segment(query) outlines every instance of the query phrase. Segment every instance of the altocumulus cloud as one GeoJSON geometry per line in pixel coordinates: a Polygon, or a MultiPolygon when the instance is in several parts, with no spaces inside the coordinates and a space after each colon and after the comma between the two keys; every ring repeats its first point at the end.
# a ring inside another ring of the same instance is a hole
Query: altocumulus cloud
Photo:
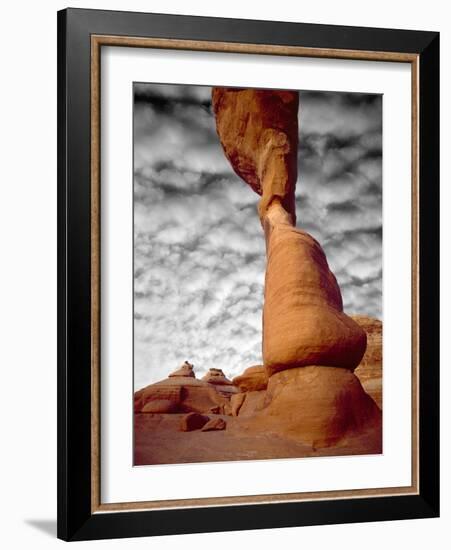
{"type": "MultiPolygon", "coordinates": [[[[222,368],[230,378],[251,365],[261,363],[261,322],[265,261],[264,239],[256,211],[257,197],[235,174],[225,158],[216,133],[209,87],[144,84],[134,86],[134,385],[138,388],[165,377],[185,359],[194,363],[199,377],[211,367],[222,368]]],[[[345,311],[381,317],[382,251],[382,98],[376,95],[321,92],[300,92],[300,128],[299,173],[296,193],[298,224],[321,242],[342,289],[345,311]]]]}

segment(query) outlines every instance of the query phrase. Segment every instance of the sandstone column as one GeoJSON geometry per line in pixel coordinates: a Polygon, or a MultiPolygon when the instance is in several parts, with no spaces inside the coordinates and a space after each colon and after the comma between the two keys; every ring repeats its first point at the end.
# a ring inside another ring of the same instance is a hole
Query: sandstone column
{"type": "Polygon", "coordinates": [[[263,319],[263,362],[269,377],[266,408],[255,416],[263,426],[277,425],[291,435],[319,447],[334,444],[347,434],[361,432],[370,427],[380,426],[380,411],[352,373],[359,363],[366,349],[366,332],[343,312],[341,292],[320,245],[314,238],[296,227],[295,188],[297,178],[298,114],[298,92],[228,88],[214,88],[212,95],[217,131],[226,156],[237,174],[260,196],[258,211],[265,235],[267,259],[263,319]]]}

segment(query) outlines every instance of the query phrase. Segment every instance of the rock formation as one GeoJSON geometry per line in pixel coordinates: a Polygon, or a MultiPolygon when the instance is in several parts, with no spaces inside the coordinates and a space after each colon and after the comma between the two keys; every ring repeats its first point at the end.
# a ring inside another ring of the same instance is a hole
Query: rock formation
{"type": "Polygon", "coordinates": [[[261,410],[265,407],[267,394],[266,390],[259,390],[255,391],[250,391],[233,395],[231,401],[231,414],[234,416],[238,416],[243,417],[252,415],[256,412],[261,410]]]}
{"type": "Polygon", "coordinates": [[[233,379],[233,384],[242,392],[265,390],[267,388],[268,380],[268,376],[265,367],[262,365],[256,365],[247,368],[242,374],[238,376],[233,379]]]}
{"type": "Polygon", "coordinates": [[[378,428],[380,423],[380,410],[370,396],[365,393],[357,377],[347,369],[334,367],[305,366],[305,367],[281,371],[270,377],[263,406],[253,410],[259,413],[250,415],[251,421],[247,426],[257,431],[262,429],[311,443],[314,448],[335,445],[345,434],[348,438],[378,428]]]}
{"type": "MultiPolygon", "coordinates": [[[[358,378],[347,369],[332,367],[319,367],[309,366],[284,370],[274,374],[268,379],[264,366],[258,365],[248,368],[233,380],[236,391],[224,405],[215,405],[207,409],[202,395],[191,395],[188,401],[183,396],[189,382],[206,386],[211,390],[232,386],[214,385],[191,377],[173,376],[136,392],[136,411],[134,417],[135,448],[134,457],[135,464],[157,464],[274,458],[377,453],[381,451],[381,437],[377,437],[380,412],[367,394],[362,392],[358,378]],[[345,438],[339,438],[343,424],[347,425],[345,438]],[[194,406],[198,412],[186,412],[194,406]],[[224,416],[229,408],[231,416],[224,416]]],[[[368,336],[368,350],[355,372],[366,383],[380,382],[381,333],[381,324],[377,319],[354,317],[364,326],[368,336]]],[[[367,393],[377,402],[372,392],[367,389],[367,393]]],[[[192,393],[193,386],[188,386],[188,392],[192,393]]]]}
{"type": "MultiPolygon", "coordinates": [[[[263,355],[265,366],[269,375],[282,370],[310,365],[321,365],[347,368],[352,370],[358,365],[364,353],[366,345],[366,334],[352,319],[343,313],[341,294],[335,277],[329,269],[325,255],[319,244],[309,235],[285,223],[276,222],[272,226],[267,249],[268,258],[265,285],[265,299],[263,316],[263,355]]],[[[281,207],[274,205],[273,210],[281,207]]]]}
{"type": "Polygon", "coordinates": [[[213,108],[216,116],[217,130],[226,155],[236,173],[250,185],[254,191],[261,195],[259,210],[262,218],[276,197],[295,224],[295,204],[294,193],[297,175],[298,111],[298,93],[287,91],[273,91],[231,88],[214,88],[212,95],[213,108]]]}
{"type": "Polygon", "coordinates": [[[289,91],[214,88],[212,96],[218,134],[226,156],[235,170],[261,197],[258,209],[266,240],[267,264],[265,283],[263,320],[263,361],[269,380],[265,403],[267,412],[255,413],[256,421],[265,430],[275,417],[283,417],[285,429],[296,431],[303,440],[313,444],[326,445],[332,444],[350,432],[380,423],[380,412],[364,391],[359,381],[351,372],[359,365],[366,348],[366,333],[359,325],[344,313],[340,289],[319,243],[308,234],[295,227],[296,220],[294,195],[297,174],[298,126],[297,120],[298,93],[289,91]],[[301,419],[305,407],[300,402],[305,393],[306,378],[312,394],[308,401],[319,418],[316,422],[311,414],[301,419]],[[277,374],[284,373],[289,369],[297,370],[289,375],[273,378],[277,374]],[[287,384],[280,383],[289,379],[290,390],[278,391],[287,384]],[[355,422],[360,415],[362,422],[355,422]]]}
{"type": "Polygon", "coordinates": [[[170,374],[169,375],[170,379],[172,377],[188,377],[195,378],[195,374],[193,369],[193,365],[188,362],[189,361],[185,361],[178,369],[170,374]]]}
{"type": "Polygon", "coordinates": [[[207,425],[209,421],[209,417],[195,412],[191,412],[182,417],[180,421],[180,431],[192,431],[200,429],[207,425]]]}
{"type": "Polygon", "coordinates": [[[230,380],[226,378],[222,370],[217,368],[210,368],[206,375],[202,379],[202,381],[207,383],[213,385],[218,393],[223,396],[229,398],[235,393],[237,393],[238,390],[230,380]]]}
{"type": "Polygon", "coordinates": [[[214,410],[224,413],[231,413],[230,397],[239,390],[222,374],[223,384],[202,380],[198,380],[195,376],[192,365],[183,364],[182,367],[170,374],[168,378],[148,386],[136,392],[134,398],[134,412],[139,413],[172,413],[191,412],[206,413],[214,410]]]}
{"type": "Polygon", "coordinates": [[[202,379],[204,381],[214,385],[233,385],[232,381],[226,378],[223,371],[217,368],[210,368],[208,372],[206,373],[202,379]]]}
{"type": "Polygon", "coordinates": [[[211,418],[201,429],[201,431],[205,432],[212,431],[218,431],[225,430],[226,428],[226,423],[224,419],[222,418],[211,418]]]}

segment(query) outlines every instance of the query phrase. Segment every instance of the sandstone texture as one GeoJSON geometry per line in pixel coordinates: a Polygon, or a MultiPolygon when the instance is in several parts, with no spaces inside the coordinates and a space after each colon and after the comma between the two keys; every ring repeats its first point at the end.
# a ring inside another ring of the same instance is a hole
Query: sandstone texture
{"type": "Polygon", "coordinates": [[[231,403],[231,412],[232,416],[238,416],[239,412],[240,409],[244,401],[246,396],[246,392],[242,392],[234,395],[231,398],[230,405],[231,403]]]}
{"type": "Polygon", "coordinates": [[[265,390],[260,390],[258,391],[250,391],[243,394],[243,398],[240,404],[236,409],[236,416],[244,417],[253,415],[264,408],[266,403],[267,393],[265,390]]]}
{"type": "Polygon", "coordinates": [[[377,319],[365,316],[357,315],[352,315],[353,320],[363,328],[367,335],[367,349],[358,367],[354,372],[358,377],[367,393],[372,397],[382,410],[382,350],[382,322],[377,319]]]}
{"type": "Polygon", "coordinates": [[[245,181],[262,197],[259,204],[260,217],[263,218],[267,208],[276,196],[295,222],[295,210],[294,193],[297,175],[298,123],[297,119],[299,100],[298,93],[291,91],[275,91],[216,87],[212,93],[212,101],[215,114],[217,131],[226,156],[237,174],[245,181]]]}
{"type": "Polygon", "coordinates": [[[232,381],[226,378],[223,371],[220,369],[215,368],[211,368],[207,373],[202,379],[202,381],[207,382],[214,385],[233,385],[232,381]]]}
{"type": "Polygon", "coordinates": [[[217,368],[210,368],[206,375],[202,379],[202,381],[214,386],[217,392],[221,395],[229,399],[233,394],[238,392],[238,390],[235,386],[231,380],[227,379],[222,370],[217,368]]]}
{"type": "Polygon", "coordinates": [[[134,408],[135,412],[151,413],[158,412],[197,412],[201,413],[206,412],[215,407],[223,407],[228,403],[229,399],[223,393],[219,393],[213,385],[191,377],[186,377],[179,376],[172,377],[150,385],[135,393],[134,404],[134,408]]]}
{"type": "Polygon", "coordinates": [[[313,448],[333,446],[345,438],[368,432],[374,434],[373,452],[380,452],[381,411],[363,389],[357,377],[347,369],[321,366],[308,366],[278,372],[270,378],[263,406],[258,412],[251,415],[247,427],[255,431],[261,430],[281,434],[310,444],[313,448]]]}
{"type": "Polygon", "coordinates": [[[193,369],[193,365],[188,362],[189,361],[185,361],[178,369],[170,374],[169,375],[170,379],[172,377],[188,377],[195,378],[195,374],[193,369]]]}
{"type": "Polygon", "coordinates": [[[268,375],[264,366],[262,365],[256,365],[247,368],[242,374],[238,376],[233,379],[233,384],[242,392],[265,390],[267,386],[268,382],[268,375]]]}
{"type": "Polygon", "coordinates": [[[226,428],[226,423],[224,419],[222,418],[212,418],[200,429],[204,432],[225,430],[226,428]]]}
{"type": "Polygon", "coordinates": [[[366,346],[366,333],[361,327],[343,312],[341,293],[334,275],[330,270],[324,253],[318,242],[306,233],[288,224],[277,223],[271,232],[267,249],[267,266],[266,270],[263,321],[263,360],[269,376],[281,370],[309,365],[319,365],[345,368],[352,370],[358,366],[364,354],[366,346]]]}
{"type": "Polygon", "coordinates": [[[204,427],[209,421],[209,417],[196,413],[192,412],[182,417],[180,423],[180,430],[186,432],[200,429],[204,427]]]}

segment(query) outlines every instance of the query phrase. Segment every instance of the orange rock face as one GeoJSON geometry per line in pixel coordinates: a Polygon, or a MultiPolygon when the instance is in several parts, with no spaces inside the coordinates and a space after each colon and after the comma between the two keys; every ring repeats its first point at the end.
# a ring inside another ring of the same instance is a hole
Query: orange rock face
{"type": "MultiPolygon", "coordinates": [[[[229,399],[234,394],[238,392],[238,389],[234,385],[231,380],[227,379],[222,370],[217,368],[210,368],[206,375],[202,378],[202,382],[204,382],[214,387],[214,388],[218,394],[229,399]]],[[[226,406],[224,410],[228,408],[226,406]]]]}
{"type": "Polygon", "coordinates": [[[324,253],[318,242],[306,233],[288,224],[276,223],[272,228],[268,237],[264,308],[263,317],[263,357],[265,366],[270,376],[278,371],[308,365],[319,365],[341,367],[352,370],[358,366],[366,348],[366,332],[343,312],[341,294],[335,277],[330,270],[324,253]]]}
{"type": "Polygon", "coordinates": [[[352,315],[353,320],[363,328],[367,335],[367,349],[358,367],[354,372],[358,377],[367,393],[372,397],[382,410],[382,334],[383,330],[381,321],[374,318],[358,315],[352,315]]]}
{"type": "Polygon", "coordinates": [[[242,392],[265,390],[267,386],[268,380],[268,376],[265,367],[262,365],[255,365],[247,368],[242,374],[238,376],[233,379],[233,384],[242,392]]]}
{"type": "Polygon", "coordinates": [[[170,379],[172,377],[188,377],[195,378],[195,374],[193,369],[193,365],[185,361],[180,367],[180,368],[170,374],[169,375],[170,379]]]}
{"type": "Polygon", "coordinates": [[[153,413],[196,412],[200,413],[207,412],[212,408],[218,406],[223,408],[229,403],[229,399],[223,394],[216,391],[215,387],[203,381],[190,377],[177,376],[169,378],[148,386],[136,392],[134,398],[134,412],[153,413]]]}
{"type": "Polygon", "coordinates": [[[245,393],[243,399],[241,405],[237,409],[236,415],[240,417],[247,417],[252,416],[262,410],[266,405],[267,392],[264,390],[260,390],[256,391],[250,391],[245,393]]]}
{"type": "Polygon", "coordinates": [[[268,207],[275,198],[279,199],[285,209],[290,215],[293,223],[295,222],[295,207],[294,196],[297,174],[298,124],[297,114],[299,101],[298,92],[231,88],[214,88],[212,95],[213,108],[215,113],[217,130],[226,156],[237,174],[241,177],[262,197],[259,206],[260,217],[263,218],[268,207]]]}
{"type": "Polygon", "coordinates": [[[180,421],[180,431],[192,431],[200,429],[204,426],[209,422],[209,417],[199,414],[200,413],[191,412],[182,417],[180,421]]]}
{"type": "Polygon", "coordinates": [[[226,423],[224,419],[220,418],[213,418],[208,421],[201,429],[201,431],[205,432],[214,431],[218,431],[225,430],[226,428],[226,423]]]}
{"type": "Polygon", "coordinates": [[[357,377],[347,369],[319,366],[306,366],[276,373],[270,378],[265,398],[265,406],[249,418],[247,427],[256,431],[269,431],[297,439],[312,445],[314,448],[334,445],[342,439],[356,436],[366,432],[370,438],[369,449],[373,452],[381,452],[381,411],[363,389],[357,377]]]}
{"type": "Polygon", "coordinates": [[[226,378],[223,371],[220,369],[214,368],[210,368],[208,372],[203,376],[202,381],[207,382],[214,385],[233,385],[232,381],[226,378]]]}

